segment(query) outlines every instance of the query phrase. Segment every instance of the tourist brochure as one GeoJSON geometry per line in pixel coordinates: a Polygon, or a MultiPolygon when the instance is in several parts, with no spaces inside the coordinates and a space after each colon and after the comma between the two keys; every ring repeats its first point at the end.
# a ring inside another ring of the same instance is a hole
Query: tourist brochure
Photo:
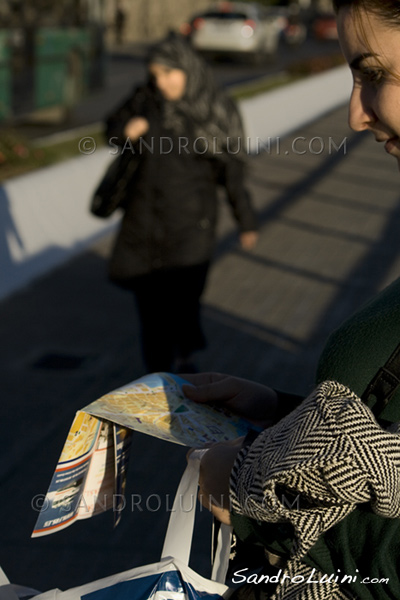
{"type": "Polygon", "coordinates": [[[88,518],[113,507],[115,526],[119,520],[124,499],[125,477],[133,430],[189,447],[202,448],[208,444],[230,440],[245,435],[251,427],[248,422],[224,410],[191,401],[183,395],[182,386],[186,381],[175,375],[167,373],[152,373],[108,393],[77,412],[69,432],[31,537],[46,535],[67,527],[77,520],[88,518]]]}

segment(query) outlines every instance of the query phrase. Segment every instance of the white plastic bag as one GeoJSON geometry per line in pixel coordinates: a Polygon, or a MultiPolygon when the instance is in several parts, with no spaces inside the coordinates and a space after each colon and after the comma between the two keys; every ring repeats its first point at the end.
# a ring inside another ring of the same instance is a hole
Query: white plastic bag
{"type": "MultiPolygon", "coordinates": [[[[193,533],[196,503],[191,501],[191,511],[184,511],[183,507],[189,505],[189,499],[196,498],[200,461],[205,450],[196,450],[190,456],[189,462],[178,487],[167,530],[160,562],[136,568],[89,583],[63,592],[55,589],[35,596],[35,600],[205,600],[221,600],[229,597],[231,590],[223,583],[228,563],[230,547],[230,528],[226,526],[221,527],[212,575],[213,581],[199,575],[188,566],[193,533]]],[[[6,586],[0,588],[0,600],[15,600],[16,596],[2,596],[2,591],[15,592],[6,586]]]]}

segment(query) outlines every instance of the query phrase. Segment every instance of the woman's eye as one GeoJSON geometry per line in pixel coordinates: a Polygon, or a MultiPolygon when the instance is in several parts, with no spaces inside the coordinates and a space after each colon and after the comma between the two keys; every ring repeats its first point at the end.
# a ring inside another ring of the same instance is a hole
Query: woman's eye
{"type": "Polygon", "coordinates": [[[385,74],[383,70],[379,69],[364,69],[362,72],[362,76],[364,80],[371,84],[376,85],[382,82],[382,81],[385,77],[385,74]]]}

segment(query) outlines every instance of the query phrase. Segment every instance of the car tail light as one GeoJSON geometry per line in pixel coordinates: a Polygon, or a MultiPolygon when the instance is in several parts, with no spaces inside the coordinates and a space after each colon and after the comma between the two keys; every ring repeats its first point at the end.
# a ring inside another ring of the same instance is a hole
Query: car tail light
{"type": "Polygon", "coordinates": [[[204,26],[205,22],[206,21],[202,18],[196,18],[193,22],[192,26],[194,30],[198,30],[202,28],[204,26]]]}
{"type": "Polygon", "coordinates": [[[245,26],[252,28],[254,31],[256,27],[256,25],[255,21],[251,19],[247,19],[244,23],[244,27],[245,26]]]}

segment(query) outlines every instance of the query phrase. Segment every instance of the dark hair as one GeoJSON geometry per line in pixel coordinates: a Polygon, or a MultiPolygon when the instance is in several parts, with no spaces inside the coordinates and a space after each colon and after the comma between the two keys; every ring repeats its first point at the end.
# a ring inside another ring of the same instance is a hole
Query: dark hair
{"type": "Polygon", "coordinates": [[[353,7],[358,12],[362,10],[373,13],[378,17],[387,23],[393,26],[400,26],[400,0],[333,0],[333,5],[336,12],[345,7],[353,7]]]}

